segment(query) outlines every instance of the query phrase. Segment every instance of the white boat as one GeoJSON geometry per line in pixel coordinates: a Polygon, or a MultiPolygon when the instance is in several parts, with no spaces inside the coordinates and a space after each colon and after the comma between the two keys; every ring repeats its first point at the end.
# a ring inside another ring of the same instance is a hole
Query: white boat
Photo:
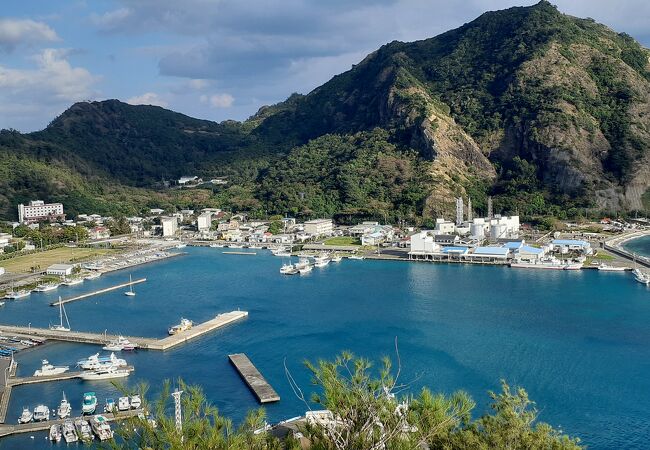
{"type": "Polygon", "coordinates": [[[126,411],[130,409],[131,408],[130,403],[129,397],[120,397],[118,400],[118,410],[121,411],[126,411]]]}
{"type": "Polygon", "coordinates": [[[291,253],[290,248],[280,247],[272,250],[271,249],[271,253],[275,256],[286,257],[290,257],[291,253]]]}
{"type": "Polygon", "coordinates": [[[91,280],[99,278],[101,276],[101,272],[94,272],[84,276],[85,280],[91,280]]]}
{"type": "Polygon", "coordinates": [[[647,274],[637,268],[638,269],[634,269],[633,273],[636,281],[640,282],[638,283],[646,284],[646,285],[650,284],[650,274],[647,274]]]}
{"type": "Polygon", "coordinates": [[[60,324],[56,325],[50,325],[50,330],[57,331],[71,331],[70,324],[61,298],[59,295],[59,301],[58,301],[60,313],[60,324]],[[64,316],[66,321],[67,326],[64,326],[63,320],[64,316]]]}
{"type": "Polygon", "coordinates": [[[36,422],[44,421],[48,421],[50,417],[50,411],[48,407],[44,405],[39,405],[34,409],[33,420],[36,422]]]}
{"type": "Polygon", "coordinates": [[[214,248],[221,248],[225,247],[221,244],[214,243],[209,245],[211,246],[209,247],[214,248]]]}
{"type": "Polygon", "coordinates": [[[545,258],[534,261],[527,261],[515,260],[510,263],[510,267],[515,268],[530,268],[535,269],[558,270],[565,270],[568,264],[557,259],[558,258],[551,257],[549,258],[545,258]]]}
{"type": "Polygon", "coordinates": [[[304,266],[299,269],[299,272],[302,276],[302,274],[306,274],[312,271],[313,267],[314,266],[308,265],[306,266],[304,266]]]}
{"type": "Polygon", "coordinates": [[[338,255],[334,256],[331,259],[332,262],[338,263],[342,261],[342,256],[338,255]]]}
{"type": "Polygon", "coordinates": [[[364,258],[363,256],[355,255],[352,255],[348,256],[348,259],[355,260],[363,260],[364,258]]]}
{"type": "Polygon", "coordinates": [[[85,281],[84,280],[83,278],[73,278],[71,279],[66,279],[62,284],[66,286],[72,286],[81,284],[85,281]]]}
{"type": "Polygon", "coordinates": [[[51,364],[46,359],[42,360],[42,365],[41,369],[34,371],[34,377],[38,377],[51,375],[55,375],[67,372],[69,370],[69,366],[55,366],[51,364]]]}
{"type": "Polygon", "coordinates": [[[134,296],[136,295],[134,291],[133,291],[132,278],[130,274],[129,277],[129,291],[124,292],[124,295],[129,296],[134,296]]]}
{"type": "Polygon", "coordinates": [[[93,381],[113,379],[126,377],[130,375],[130,371],[127,369],[123,369],[112,366],[82,373],[79,377],[80,378],[85,381],[93,381]]]}
{"type": "Polygon", "coordinates": [[[318,257],[314,259],[314,266],[319,268],[324,267],[328,265],[330,261],[329,258],[325,257],[318,257]]]}
{"type": "Polygon", "coordinates": [[[95,415],[90,421],[90,425],[92,430],[101,442],[113,438],[113,432],[107,420],[104,416],[100,415],[95,415]]]}
{"type": "Polygon", "coordinates": [[[31,422],[33,418],[33,414],[29,408],[23,408],[22,414],[18,420],[18,424],[23,424],[31,422]]]}
{"type": "Polygon", "coordinates": [[[116,357],[114,353],[111,353],[109,357],[105,356],[100,357],[98,352],[95,354],[90,356],[86,359],[77,361],[77,365],[84,370],[93,370],[106,369],[112,367],[118,368],[127,366],[126,360],[116,357]]]}
{"type": "Polygon", "coordinates": [[[298,270],[299,270],[305,267],[309,267],[310,265],[310,263],[308,259],[303,257],[301,257],[297,263],[293,266],[298,270]]]}
{"type": "Polygon", "coordinates": [[[65,420],[62,426],[62,431],[64,439],[67,443],[72,443],[78,441],[78,436],[75,429],[73,422],[70,420],[65,420]]]}
{"type": "Polygon", "coordinates": [[[184,243],[179,243],[176,247],[177,249],[181,249],[186,247],[187,245],[184,243]]]}
{"type": "Polygon", "coordinates": [[[71,414],[71,406],[66,397],[65,398],[65,393],[63,393],[63,397],[57,410],[57,415],[60,419],[64,419],[70,416],[71,414]]]}
{"type": "Polygon", "coordinates": [[[285,264],[281,267],[280,272],[281,274],[290,275],[298,273],[298,271],[296,268],[293,264],[285,264]]]}
{"type": "Polygon", "coordinates": [[[120,351],[124,350],[128,351],[130,350],[134,350],[136,346],[127,339],[120,335],[116,340],[111,341],[104,346],[103,350],[115,352],[113,351],[120,351]]]}
{"type": "Polygon", "coordinates": [[[25,290],[20,290],[16,291],[12,290],[8,291],[3,298],[8,299],[15,300],[28,297],[31,293],[31,291],[25,290]]]}
{"type": "Polygon", "coordinates": [[[92,414],[95,412],[97,405],[97,400],[96,396],[94,392],[88,392],[83,394],[82,411],[83,414],[92,414]]]}
{"type": "Polygon", "coordinates": [[[600,271],[615,272],[622,272],[627,270],[627,268],[626,267],[612,266],[601,263],[598,267],[599,272],[600,271]]]}
{"type": "Polygon", "coordinates": [[[139,395],[132,395],[130,399],[130,407],[133,409],[137,409],[141,408],[142,403],[141,399],[139,395]]]}
{"type": "Polygon", "coordinates": [[[193,323],[192,321],[187,319],[181,318],[181,319],[180,323],[169,328],[168,331],[169,335],[174,335],[183,331],[185,331],[193,327],[193,323]]]}
{"type": "Polygon", "coordinates": [[[40,284],[33,290],[36,292],[47,292],[52,291],[58,288],[61,285],[58,283],[47,283],[45,284],[40,284]]]}
{"type": "Polygon", "coordinates": [[[80,437],[82,441],[92,441],[93,439],[92,429],[87,421],[83,419],[77,419],[74,423],[75,428],[79,437],[80,437]]]}
{"type": "Polygon", "coordinates": [[[60,442],[62,438],[62,436],[61,425],[57,424],[53,424],[50,428],[49,433],[49,440],[53,441],[54,442],[60,442]]]}

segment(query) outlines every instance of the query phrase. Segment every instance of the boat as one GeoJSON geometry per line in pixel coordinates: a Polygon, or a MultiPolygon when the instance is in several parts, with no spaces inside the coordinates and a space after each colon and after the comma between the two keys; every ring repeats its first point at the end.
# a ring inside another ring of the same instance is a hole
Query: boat
{"type": "Polygon", "coordinates": [[[57,331],[66,331],[66,332],[71,330],[70,325],[61,297],[59,295],[59,299],[58,303],[59,305],[60,319],[60,324],[56,325],[50,325],[50,330],[57,331]],[[68,326],[64,326],[63,321],[64,315],[67,325],[68,326]]]}
{"type": "Polygon", "coordinates": [[[34,371],[34,377],[39,377],[44,376],[55,375],[67,372],[69,370],[69,366],[55,366],[51,364],[47,360],[43,359],[41,369],[34,371]]]}
{"type": "Polygon", "coordinates": [[[112,367],[123,367],[127,366],[126,360],[116,357],[114,353],[107,357],[105,356],[100,357],[98,352],[95,354],[90,356],[86,359],[77,361],[77,365],[84,370],[95,370],[104,369],[112,367]]]}
{"type": "Polygon", "coordinates": [[[71,279],[66,279],[62,284],[66,286],[72,286],[81,284],[85,281],[84,280],[83,278],[73,278],[71,279]]]}
{"type": "Polygon", "coordinates": [[[107,398],[105,402],[104,411],[106,413],[110,413],[114,411],[116,407],[116,405],[114,399],[110,398],[107,398]]]}
{"type": "Polygon", "coordinates": [[[85,280],[91,280],[99,278],[101,276],[101,272],[94,272],[89,274],[84,277],[85,280]]]}
{"type": "Polygon", "coordinates": [[[169,328],[168,331],[169,335],[174,335],[183,331],[185,331],[189,329],[193,326],[193,322],[192,321],[187,319],[181,318],[181,319],[180,323],[169,328]]]}
{"type": "Polygon", "coordinates": [[[280,247],[275,249],[271,250],[271,252],[274,256],[287,257],[291,256],[291,253],[290,248],[280,247]]]}
{"type": "Polygon", "coordinates": [[[32,291],[37,292],[47,292],[52,291],[58,288],[61,285],[58,283],[47,283],[45,284],[40,284],[32,291]]]}
{"type": "Polygon", "coordinates": [[[583,266],[583,263],[581,262],[570,262],[566,264],[565,265],[563,269],[564,270],[581,270],[583,266]]]}
{"type": "Polygon", "coordinates": [[[87,421],[83,419],[77,419],[74,423],[75,428],[79,437],[80,437],[82,441],[92,441],[93,439],[92,429],[87,421]]]}
{"type": "Polygon", "coordinates": [[[118,400],[118,410],[121,411],[126,411],[130,409],[130,402],[129,397],[120,397],[118,400]]]}
{"type": "Polygon", "coordinates": [[[82,414],[92,414],[95,412],[97,404],[97,400],[96,396],[94,392],[88,392],[83,394],[82,414]]]}
{"type": "Polygon", "coordinates": [[[142,403],[140,396],[136,394],[136,395],[131,396],[130,401],[130,407],[133,409],[138,409],[141,407],[142,403]]]}
{"type": "Polygon", "coordinates": [[[180,244],[176,245],[176,248],[179,249],[185,248],[187,245],[184,243],[178,243],[180,244]]]}
{"type": "Polygon", "coordinates": [[[126,377],[130,375],[130,370],[126,369],[118,368],[114,366],[108,367],[82,373],[79,377],[80,378],[85,381],[93,381],[113,379],[118,378],[122,378],[126,377]]]}
{"type": "Polygon", "coordinates": [[[31,422],[33,418],[33,415],[30,409],[25,407],[23,410],[21,415],[18,421],[19,424],[23,424],[31,422]]]}
{"type": "Polygon", "coordinates": [[[363,256],[355,255],[352,255],[348,256],[348,259],[355,260],[363,260],[364,258],[363,256]]]}
{"type": "Polygon", "coordinates": [[[317,267],[324,267],[328,265],[330,261],[330,260],[327,255],[323,254],[314,257],[314,266],[317,267]]]}
{"type": "Polygon", "coordinates": [[[290,275],[298,273],[298,269],[292,264],[285,264],[281,267],[280,272],[281,274],[290,275]]]}
{"type": "Polygon", "coordinates": [[[113,438],[113,432],[105,416],[99,415],[95,415],[90,421],[90,425],[92,430],[101,442],[113,438]]]}
{"type": "Polygon", "coordinates": [[[65,398],[65,393],[63,393],[63,397],[57,410],[57,415],[60,419],[64,419],[70,416],[71,414],[71,406],[66,397],[65,398]]]}
{"type": "Polygon", "coordinates": [[[301,275],[304,274],[306,274],[312,271],[313,267],[314,266],[309,265],[301,267],[299,270],[298,270],[301,275]]]}
{"type": "Polygon", "coordinates": [[[127,339],[120,335],[116,340],[111,341],[104,346],[103,350],[115,352],[114,351],[130,350],[134,350],[136,346],[127,339]]]}
{"type": "Polygon", "coordinates": [[[308,259],[307,258],[301,257],[298,262],[293,266],[298,270],[302,269],[302,268],[310,266],[310,263],[308,259]]]}
{"type": "Polygon", "coordinates": [[[214,244],[210,244],[210,247],[213,248],[222,248],[225,246],[222,244],[212,243],[214,244]]]}
{"type": "Polygon", "coordinates": [[[342,261],[342,256],[338,255],[336,255],[331,258],[332,263],[333,262],[338,263],[342,261]]]}
{"type": "Polygon", "coordinates": [[[62,438],[62,436],[61,425],[57,424],[55,424],[50,427],[49,434],[49,439],[52,441],[56,442],[60,442],[62,438]]]}
{"type": "Polygon", "coordinates": [[[136,295],[134,291],[133,292],[132,277],[133,276],[129,275],[129,291],[124,292],[124,295],[127,296],[134,296],[136,295]]]}
{"type": "Polygon", "coordinates": [[[15,300],[28,297],[31,293],[31,291],[25,290],[20,290],[16,291],[12,289],[12,290],[7,292],[4,297],[6,299],[15,300]]]}
{"type": "Polygon", "coordinates": [[[650,274],[647,274],[637,268],[638,269],[634,269],[633,273],[636,281],[640,283],[648,285],[649,283],[650,285],[650,274]]]}
{"type": "Polygon", "coordinates": [[[65,420],[62,426],[62,431],[64,440],[68,443],[78,442],[78,436],[75,429],[73,422],[70,420],[65,420]]]}
{"type": "Polygon", "coordinates": [[[582,265],[579,263],[566,263],[554,257],[548,257],[550,258],[545,258],[534,261],[524,261],[516,259],[510,263],[510,267],[515,268],[529,268],[536,269],[559,270],[571,270],[580,269],[582,265]]]}
{"type": "Polygon", "coordinates": [[[34,422],[48,421],[50,417],[50,411],[48,407],[42,404],[37,406],[34,410],[33,417],[34,422]]]}
{"type": "Polygon", "coordinates": [[[625,267],[616,266],[612,266],[602,263],[598,266],[598,271],[617,272],[622,272],[627,270],[627,268],[625,267]]]}

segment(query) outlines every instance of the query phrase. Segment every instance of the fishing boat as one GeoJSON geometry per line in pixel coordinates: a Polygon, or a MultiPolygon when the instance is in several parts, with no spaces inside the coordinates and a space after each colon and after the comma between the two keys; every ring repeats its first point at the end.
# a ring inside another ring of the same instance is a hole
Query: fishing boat
{"type": "Polygon", "coordinates": [[[193,327],[193,323],[192,321],[187,319],[181,318],[181,319],[180,323],[169,328],[168,331],[169,335],[174,335],[183,331],[185,331],[193,327]]]}
{"type": "Polygon", "coordinates": [[[131,277],[131,275],[129,275],[129,290],[123,294],[129,297],[133,297],[135,296],[135,292],[133,292],[133,280],[131,277]]]}
{"type": "Polygon", "coordinates": [[[34,371],[34,377],[38,377],[51,375],[55,375],[67,372],[69,370],[69,366],[55,366],[51,364],[47,360],[43,359],[41,369],[34,371]]]}
{"type": "Polygon", "coordinates": [[[60,323],[57,325],[50,325],[50,330],[57,331],[65,331],[67,332],[71,330],[70,325],[61,297],[59,295],[59,301],[58,301],[60,316],[60,323]],[[64,326],[63,320],[64,316],[66,321],[67,326],[64,326]]]}
{"type": "Polygon", "coordinates": [[[308,259],[307,258],[301,257],[298,262],[294,265],[297,270],[299,270],[305,267],[311,266],[310,265],[310,263],[308,259]]]}
{"type": "Polygon", "coordinates": [[[62,284],[66,286],[72,286],[81,284],[85,281],[84,280],[83,278],[70,278],[72,279],[68,279],[64,280],[62,284]]]}
{"type": "Polygon", "coordinates": [[[49,433],[49,440],[56,442],[60,442],[62,438],[62,436],[61,425],[57,424],[53,424],[50,428],[49,433]]]}
{"type": "Polygon", "coordinates": [[[329,264],[330,260],[327,255],[323,254],[321,254],[314,257],[314,266],[319,268],[327,266],[329,264]]]}
{"type": "Polygon", "coordinates": [[[68,443],[78,442],[78,436],[75,429],[73,422],[70,420],[65,420],[62,426],[62,431],[64,440],[68,443]]]}
{"type": "Polygon", "coordinates": [[[33,418],[33,415],[30,409],[25,407],[23,410],[21,415],[18,421],[19,424],[23,424],[31,422],[33,418]]]}
{"type": "Polygon", "coordinates": [[[313,267],[312,265],[308,265],[304,266],[299,269],[298,270],[301,275],[304,274],[306,274],[312,271],[313,267]]]}
{"type": "Polygon", "coordinates": [[[95,415],[90,421],[90,425],[92,430],[101,442],[113,438],[113,432],[107,420],[104,416],[100,415],[95,415]]]}
{"type": "Polygon", "coordinates": [[[650,274],[647,274],[637,268],[638,269],[634,269],[633,273],[636,281],[640,283],[648,285],[649,283],[650,285],[650,274]]]}
{"type": "Polygon", "coordinates": [[[93,439],[92,429],[87,421],[83,419],[77,419],[74,423],[75,428],[78,434],[82,441],[92,441],[93,439]]]}
{"type": "Polygon", "coordinates": [[[133,344],[127,339],[120,335],[116,340],[111,341],[104,346],[102,350],[110,351],[115,352],[113,351],[131,350],[135,350],[135,344],[133,344]]]}
{"type": "Polygon", "coordinates": [[[289,248],[281,247],[271,250],[271,252],[274,256],[287,257],[291,256],[291,252],[289,248]]]}
{"type": "Polygon", "coordinates": [[[82,414],[92,414],[95,412],[97,405],[97,400],[96,396],[94,392],[88,392],[83,394],[82,410],[82,414]]]}
{"type": "Polygon", "coordinates": [[[280,272],[281,274],[290,275],[292,275],[298,273],[298,269],[292,264],[285,264],[281,267],[280,272]]]}
{"type": "Polygon", "coordinates": [[[108,367],[82,373],[79,377],[80,378],[85,381],[93,381],[113,379],[126,377],[130,375],[130,370],[118,368],[113,366],[108,367]]]}
{"type": "Polygon", "coordinates": [[[118,410],[121,411],[126,411],[130,409],[130,402],[129,397],[120,397],[118,400],[118,410]]]}
{"type": "Polygon", "coordinates": [[[107,398],[105,402],[104,411],[105,413],[109,413],[113,412],[116,408],[116,405],[114,399],[110,398],[107,398]]]}
{"type": "Polygon", "coordinates": [[[24,298],[28,297],[31,293],[31,291],[25,290],[20,290],[16,291],[12,289],[12,290],[7,292],[4,297],[6,299],[15,300],[24,298]]]}
{"type": "Polygon", "coordinates": [[[142,401],[140,395],[136,395],[138,394],[131,396],[130,401],[130,407],[133,409],[138,409],[141,407],[142,403],[142,401]]]}
{"type": "Polygon", "coordinates": [[[534,261],[524,261],[517,259],[510,263],[510,267],[515,268],[529,268],[536,269],[559,270],[564,270],[567,264],[561,261],[554,257],[550,257],[548,258],[544,258],[534,261]]]}
{"type": "Polygon", "coordinates": [[[71,414],[71,406],[67,399],[65,395],[65,393],[63,393],[63,397],[57,410],[57,415],[60,419],[64,419],[70,416],[71,414]]]}
{"type": "Polygon", "coordinates": [[[47,292],[52,291],[58,288],[61,285],[58,283],[46,283],[44,284],[40,284],[32,291],[37,292],[47,292]]]}
{"type": "Polygon", "coordinates": [[[598,266],[598,271],[615,272],[622,272],[627,270],[627,268],[625,267],[616,266],[612,266],[602,263],[598,266]]]}
{"type": "Polygon", "coordinates": [[[338,263],[342,261],[342,256],[338,255],[336,255],[331,258],[332,263],[333,262],[338,263]]]}
{"type": "Polygon", "coordinates": [[[34,410],[33,417],[34,422],[48,421],[50,417],[50,411],[48,407],[42,404],[37,406],[34,410]]]}

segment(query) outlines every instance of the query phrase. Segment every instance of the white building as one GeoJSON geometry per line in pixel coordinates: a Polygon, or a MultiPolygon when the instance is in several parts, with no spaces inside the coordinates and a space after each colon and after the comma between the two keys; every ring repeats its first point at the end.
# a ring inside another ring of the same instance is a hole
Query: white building
{"type": "Polygon", "coordinates": [[[210,230],[211,226],[212,218],[212,213],[208,212],[207,212],[200,214],[197,218],[197,227],[198,231],[205,231],[210,230]]]}
{"type": "Polygon", "coordinates": [[[178,227],[178,220],[174,217],[162,217],[161,219],[162,233],[163,237],[171,237],[175,235],[177,231],[178,227]]]}
{"type": "Polygon", "coordinates": [[[520,228],[519,216],[497,216],[489,221],[489,235],[491,239],[514,238],[518,237],[520,228]]]}
{"type": "Polygon", "coordinates": [[[71,275],[74,267],[73,265],[65,264],[53,264],[46,269],[46,274],[48,275],[67,276],[71,275]]]}
{"type": "Polygon", "coordinates": [[[313,236],[322,236],[331,235],[333,231],[333,221],[330,219],[313,219],[315,220],[306,221],[304,224],[304,231],[309,234],[313,236]]]}
{"type": "Polygon", "coordinates": [[[63,210],[63,203],[49,203],[47,204],[40,200],[33,200],[35,201],[30,201],[28,205],[18,204],[18,212],[19,222],[24,223],[33,223],[48,219],[64,219],[65,217],[63,210]]]}
{"type": "Polygon", "coordinates": [[[9,246],[11,241],[12,235],[8,233],[0,233],[0,249],[5,248],[3,247],[9,246]]]}
{"type": "Polygon", "coordinates": [[[455,233],[456,229],[456,224],[443,218],[436,218],[436,225],[434,230],[435,234],[451,234],[455,233]]]}
{"type": "Polygon", "coordinates": [[[436,242],[435,244],[434,238],[429,231],[422,231],[422,232],[414,234],[410,237],[410,250],[409,255],[411,256],[431,254],[440,252],[441,248],[436,242]]]}
{"type": "Polygon", "coordinates": [[[199,180],[197,176],[183,176],[178,180],[178,184],[183,185],[184,185],[190,182],[194,182],[199,180]]]}

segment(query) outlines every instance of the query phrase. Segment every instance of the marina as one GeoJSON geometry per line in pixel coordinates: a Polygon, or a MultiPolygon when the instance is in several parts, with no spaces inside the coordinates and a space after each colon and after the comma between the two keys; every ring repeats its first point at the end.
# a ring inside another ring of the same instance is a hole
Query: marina
{"type": "Polygon", "coordinates": [[[280,401],[279,396],[245,354],[240,353],[228,355],[229,360],[249,387],[251,390],[262,404],[280,401]]]}

